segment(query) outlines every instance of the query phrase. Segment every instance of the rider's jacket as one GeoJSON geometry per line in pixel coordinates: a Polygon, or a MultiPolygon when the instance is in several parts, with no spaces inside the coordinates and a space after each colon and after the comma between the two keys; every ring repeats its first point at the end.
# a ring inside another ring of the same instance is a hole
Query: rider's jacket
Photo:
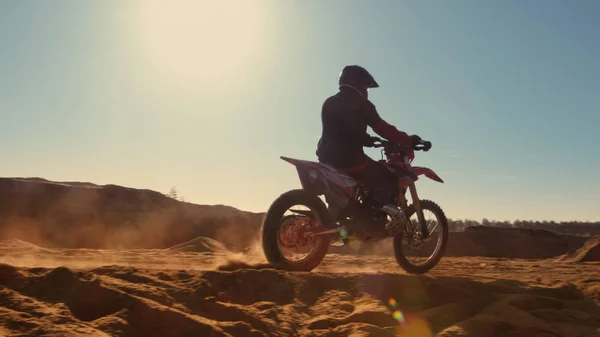
{"type": "Polygon", "coordinates": [[[411,145],[411,139],[408,135],[389,124],[380,117],[374,105],[353,88],[341,87],[338,93],[326,99],[322,106],[321,116],[322,122],[322,134],[316,151],[319,161],[340,168],[350,168],[364,164],[366,157],[363,148],[368,139],[367,126],[371,127],[376,134],[390,141],[405,145],[411,145]]]}

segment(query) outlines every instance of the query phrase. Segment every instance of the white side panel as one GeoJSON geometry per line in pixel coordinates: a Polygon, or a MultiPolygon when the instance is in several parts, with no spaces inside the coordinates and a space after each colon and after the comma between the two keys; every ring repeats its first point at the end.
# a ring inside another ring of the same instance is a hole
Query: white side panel
{"type": "Polygon", "coordinates": [[[340,172],[329,166],[322,164],[320,165],[324,167],[318,169],[326,178],[331,181],[335,184],[340,186],[346,188],[354,187],[358,185],[357,181],[351,177],[345,174],[340,172]]]}

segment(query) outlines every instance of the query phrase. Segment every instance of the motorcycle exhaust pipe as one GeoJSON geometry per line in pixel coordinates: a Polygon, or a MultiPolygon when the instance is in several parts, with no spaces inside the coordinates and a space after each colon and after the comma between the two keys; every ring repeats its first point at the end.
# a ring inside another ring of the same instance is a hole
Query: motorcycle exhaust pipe
{"type": "Polygon", "coordinates": [[[402,210],[398,207],[389,204],[384,206],[380,209],[391,217],[390,222],[389,220],[385,226],[386,231],[388,232],[390,236],[395,236],[404,227],[405,221],[402,210]]]}
{"type": "Polygon", "coordinates": [[[399,208],[395,206],[391,205],[384,205],[380,210],[384,211],[387,214],[391,217],[394,218],[396,218],[402,215],[402,210],[399,208]]]}

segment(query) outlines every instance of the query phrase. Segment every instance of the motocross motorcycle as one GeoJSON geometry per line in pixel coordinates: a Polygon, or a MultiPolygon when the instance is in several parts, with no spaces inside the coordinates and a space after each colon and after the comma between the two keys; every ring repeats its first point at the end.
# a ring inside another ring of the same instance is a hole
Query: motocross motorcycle
{"type": "Polygon", "coordinates": [[[318,266],[328,252],[331,245],[356,247],[368,241],[375,242],[391,238],[396,261],[402,269],[411,274],[423,274],[435,266],[443,256],[448,238],[448,221],[442,209],[433,201],[419,199],[415,183],[421,174],[437,182],[444,182],[432,169],[411,165],[416,151],[427,151],[432,147],[430,142],[422,141],[411,147],[406,147],[371,136],[369,147],[382,148],[382,163],[398,177],[398,195],[393,197],[396,207],[384,206],[374,201],[374,192],[346,174],[326,164],[284,157],[279,157],[296,167],[302,188],[291,190],[279,196],[271,205],[265,216],[262,228],[262,247],[268,262],[276,268],[292,271],[310,271],[318,266]],[[428,256],[418,252],[421,248],[430,248],[434,251],[428,256]],[[435,219],[426,219],[425,212],[432,213],[435,219]],[[410,191],[412,203],[407,201],[406,192],[410,191]]]}

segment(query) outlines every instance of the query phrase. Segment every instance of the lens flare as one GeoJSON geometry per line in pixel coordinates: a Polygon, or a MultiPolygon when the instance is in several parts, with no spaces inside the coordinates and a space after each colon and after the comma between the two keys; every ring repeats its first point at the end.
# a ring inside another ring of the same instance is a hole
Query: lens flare
{"type": "Polygon", "coordinates": [[[395,328],[395,336],[427,337],[433,337],[434,335],[431,328],[426,320],[421,317],[417,315],[410,314],[408,315],[403,315],[401,312],[398,311],[394,312],[394,318],[395,318],[402,323],[398,324],[395,328]]]}
{"type": "Polygon", "coordinates": [[[343,238],[346,238],[348,236],[348,232],[346,230],[342,229],[340,232],[340,236],[343,238]]]}
{"type": "Polygon", "coordinates": [[[395,308],[397,305],[398,304],[396,300],[392,298],[391,297],[388,301],[388,302],[390,305],[391,306],[395,308]]]}
{"type": "Polygon", "coordinates": [[[397,310],[393,313],[393,317],[397,320],[402,323],[404,322],[404,315],[398,310],[397,310]]]}

